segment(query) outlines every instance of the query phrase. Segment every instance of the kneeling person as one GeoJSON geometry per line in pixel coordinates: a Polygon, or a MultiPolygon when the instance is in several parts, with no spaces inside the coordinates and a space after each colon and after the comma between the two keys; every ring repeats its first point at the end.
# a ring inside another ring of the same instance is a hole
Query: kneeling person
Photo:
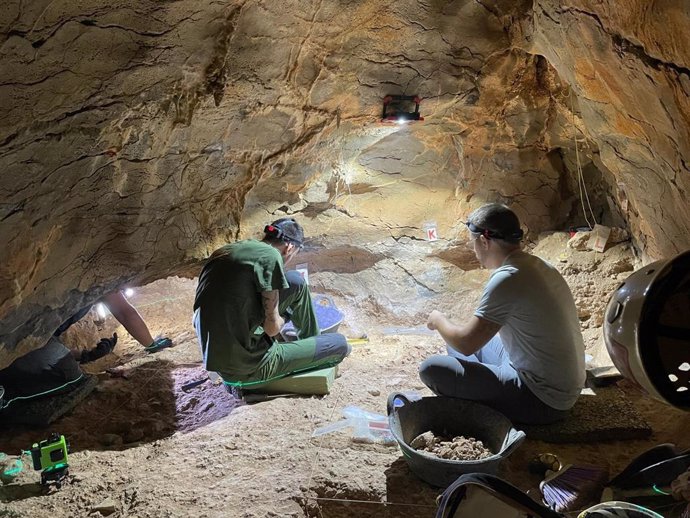
{"type": "Polygon", "coordinates": [[[298,271],[285,271],[285,265],[302,249],[304,237],[302,228],[294,219],[282,218],[265,227],[263,241],[245,240],[223,246],[212,254],[200,274],[194,306],[194,324],[202,350],[205,368],[220,374],[227,383],[238,386],[259,384],[293,374],[332,366],[341,362],[350,352],[350,347],[343,335],[335,333],[320,334],[308,286],[298,271]],[[288,317],[297,331],[297,341],[280,343],[276,338],[288,317]]]}

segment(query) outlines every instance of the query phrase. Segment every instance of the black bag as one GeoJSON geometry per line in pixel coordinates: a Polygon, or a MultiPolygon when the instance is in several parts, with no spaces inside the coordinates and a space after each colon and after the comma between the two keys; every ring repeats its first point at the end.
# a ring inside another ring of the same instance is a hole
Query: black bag
{"type": "Polygon", "coordinates": [[[0,384],[4,389],[5,394],[0,403],[0,423],[23,424],[34,426],[46,426],[72,409],[92,391],[98,382],[97,377],[84,375],[78,363],[69,350],[54,336],[43,348],[33,351],[18,359],[0,373],[0,384]]]}
{"type": "Polygon", "coordinates": [[[436,518],[564,518],[566,515],[554,511],[535,501],[522,491],[511,484],[495,476],[487,474],[474,473],[462,475],[443,492],[436,518]]]}
{"type": "Polygon", "coordinates": [[[32,397],[45,393],[54,393],[81,378],[83,373],[78,363],[69,350],[56,337],[52,337],[46,345],[17,359],[8,367],[0,371],[0,385],[4,387],[5,393],[4,398],[6,402],[18,398],[32,397]]]}
{"type": "Polygon", "coordinates": [[[657,486],[667,486],[682,473],[690,469],[690,450],[681,450],[673,443],[664,443],[647,450],[632,460],[624,470],[611,480],[608,485],[620,489],[657,486]]]}

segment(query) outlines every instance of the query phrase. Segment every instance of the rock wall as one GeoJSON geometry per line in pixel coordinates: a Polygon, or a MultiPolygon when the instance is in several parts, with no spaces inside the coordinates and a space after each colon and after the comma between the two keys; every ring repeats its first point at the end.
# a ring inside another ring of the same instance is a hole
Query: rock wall
{"type": "Polygon", "coordinates": [[[690,247],[688,194],[690,190],[690,52],[688,26],[690,19],[690,4],[680,1],[647,2],[634,0],[615,2],[569,0],[565,2],[536,1],[530,16],[522,20],[521,34],[514,39],[528,51],[543,55],[573,91],[573,106],[583,121],[582,138],[597,151],[596,160],[611,174],[621,196],[627,199],[621,207],[641,248],[650,259],[671,256],[690,247]]]}
{"type": "MultiPolygon", "coordinates": [[[[142,284],[174,273],[195,274],[201,261],[222,242],[255,235],[270,218],[296,214],[312,238],[310,262],[316,269],[341,273],[391,261],[419,290],[432,274],[434,290],[447,288],[451,264],[474,267],[459,249],[466,212],[486,201],[503,201],[515,207],[530,235],[583,222],[576,174],[578,158],[586,177],[597,178],[597,211],[610,221],[629,221],[640,248],[652,258],[687,248],[688,121],[686,8],[671,1],[646,9],[643,2],[452,1],[440,4],[399,1],[342,2],[337,0],[279,2],[191,0],[131,1],[7,0],[0,16],[0,237],[0,367],[45,341],[58,324],[80,307],[125,284],[142,284]],[[384,95],[411,94],[421,95],[424,122],[403,126],[378,124],[384,95]],[[424,242],[423,225],[434,222],[442,240],[429,249],[424,242]],[[427,257],[436,265],[421,272],[413,265],[427,257]]],[[[385,286],[366,285],[359,297],[371,297],[385,309],[385,286]]]]}

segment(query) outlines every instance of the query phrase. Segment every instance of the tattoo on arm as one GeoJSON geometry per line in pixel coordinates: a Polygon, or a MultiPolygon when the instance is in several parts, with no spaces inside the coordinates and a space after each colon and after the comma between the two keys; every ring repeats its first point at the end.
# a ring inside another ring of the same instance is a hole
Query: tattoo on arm
{"type": "Polygon", "coordinates": [[[266,291],[262,292],[262,302],[265,314],[265,318],[272,318],[278,314],[278,305],[279,297],[278,290],[273,290],[271,291],[266,291]]]}

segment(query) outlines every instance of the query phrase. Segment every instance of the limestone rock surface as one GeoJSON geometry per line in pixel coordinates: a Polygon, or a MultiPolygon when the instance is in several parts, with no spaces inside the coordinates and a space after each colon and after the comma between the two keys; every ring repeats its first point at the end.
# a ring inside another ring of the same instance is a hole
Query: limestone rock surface
{"type": "Polygon", "coordinates": [[[509,203],[520,216],[531,240],[543,231],[600,223],[629,229],[635,245],[650,261],[690,247],[688,196],[690,152],[689,6],[679,0],[651,4],[638,0],[452,1],[434,4],[409,0],[259,2],[255,0],[34,1],[6,0],[0,13],[0,367],[45,342],[62,320],[108,292],[175,274],[196,275],[203,260],[221,243],[255,235],[271,219],[291,214],[301,220],[309,236],[310,266],[334,277],[330,286],[389,311],[420,314],[433,304],[435,292],[457,286],[454,265],[468,271],[477,267],[463,250],[465,216],[487,200],[509,203]],[[388,94],[420,95],[423,123],[381,125],[382,99],[388,94]],[[439,241],[425,242],[425,229],[436,228],[439,241]],[[383,282],[376,268],[397,273],[383,282]]]}

